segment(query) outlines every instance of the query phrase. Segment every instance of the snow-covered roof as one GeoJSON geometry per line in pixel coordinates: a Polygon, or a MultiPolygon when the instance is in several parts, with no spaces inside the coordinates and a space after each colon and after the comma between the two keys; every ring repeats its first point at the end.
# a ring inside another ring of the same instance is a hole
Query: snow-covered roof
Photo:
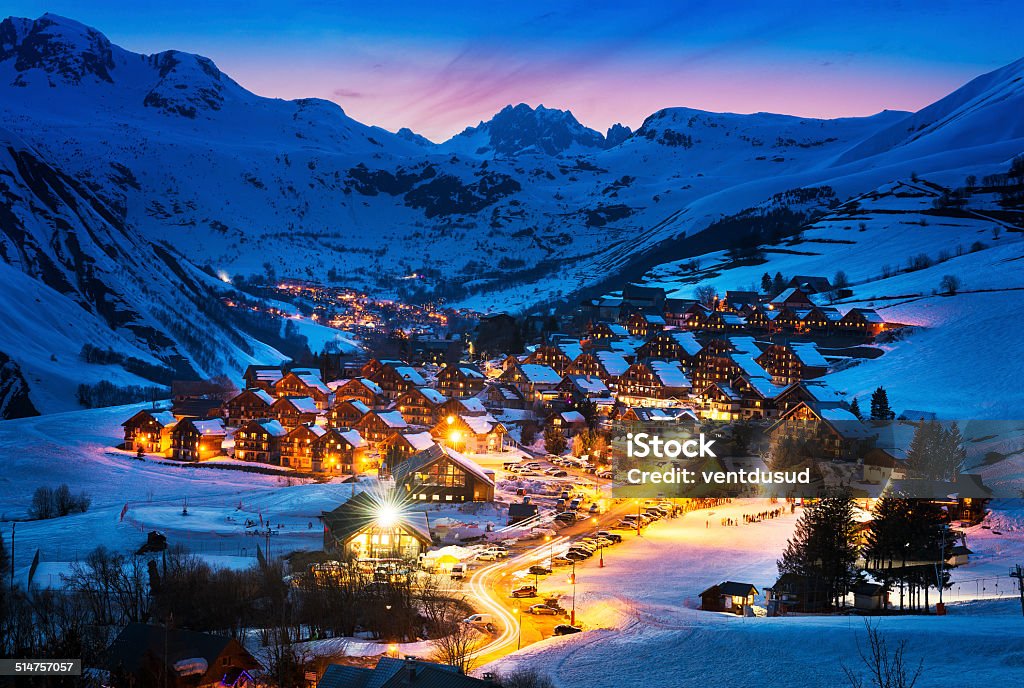
{"type": "Polygon", "coordinates": [[[872,435],[871,428],[860,420],[851,411],[841,408],[825,408],[819,410],[820,417],[833,426],[842,436],[850,438],[866,438],[872,435]]]}
{"type": "Polygon", "coordinates": [[[272,405],[275,401],[274,397],[265,390],[261,389],[256,389],[252,390],[249,390],[251,393],[262,401],[268,406],[272,405]]]}
{"type": "Polygon", "coordinates": [[[290,404],[300,413],[310,413],[317,414],[319,411],[314,400],[309,397],[283,397],[274,403],[277,403],[281,402],[290,404]]]}
{"type": "Polygon", "coordinates": [[[593,354],[611,376],[618,377],[625,373],[630,366],[623,355],[617,352],[609,351],[598,351],[593,354]]]}
{"type": "Polygon", "coordinates": [[[193,427],[201,434],[206,435],[225,435],[226,431],[223,420],[219,419],[193,420],[192,423],[193,427]]]}
{"type": "Polygon", "coordinates": [[[461,420],[467,425],[474,434],[479,435],[485,435],[491,432],[494,427],[498,422],[493,416],[488,414],[484,415],[464,415],[460,416],[461,420]]]}
{"type": "Polygon", "coordinates": [[[794,295],[799,289],[795,287],[791,287],[784,290],[769,302],[777,305],[782,304],[790,297],[794,295]]]}
{"type": "Polygon", "coordinates": [[[429,402],[436,404],[444,403],[448,398],[435,389],[428,387],[419,387],[418,389],[429,402]]]}
{"type": "Polygon", "coordinates": [[[403,416],[399,411],[377,411],[376,414],[389,428],[402,428],[409,427],[403,416]]]}
{"type": "Polygon", "coordinates": [[[523,374],[531,384],[556,384],[561,381],[561,377],[554,369],[549,366],[536,364],[521,364],[521,369],[523,374]]]}
{"type": "Polygon", "coordinates": [[[773,399],[779,395],[786,388],[783,386],[775,385],[769,378],[760,376],[752,376],[745,379],[747,383],[765,399],[773,399]]]}
{"type": "Polygon", "coordinates": [[[689,388],[691,384],[690,380],[683,371],[681,366],[678,362],[662,361],[652,361],[649,365],[662,384],[667,387],[680,388],[689,388]]]}
{"type": "Polygon", "coordinates": [[[292,434],[297,432],[308,431],[317,437],[322,437],[327,431],[325,427],[314,424],[308,425],[300,425],[293,429],[289,434],[292,434]]]}
{"type": "Polygon", "coordinates": [[[748,336],[731,336],[727,338],[729,343],[736,352],[754,355],[758,355],[761,353],[754,337],[748,336]]]}
{"type": "Polygon", "coordinates": [[[311,388],[316,389],[322,393],[329,394],[330,390],[323,382],[319,375],[303,374],[299,374],[298,377],[304,384],[311,388]]]}
{"type": "Polygon", "coordinates": [[[566,422],[571,424],[584,423],[586,422],[584,416],[578,411],[565,411],[560,414],[561,418],[566,422]]]}
{"type": "Polygon", "coordinates": [[[770,377],[769,373],[755,360],[753,355],[746,353],[733,353],[731,356],[732,360],[740,367],[744,374],[750,377],[770,377]]]}
{"type": "Polygon", "coordinates": [[[575,374],[566,376],[576,387],[585,393],[592,394],[602,394],[608,392],[608,388],[600,378],[594,375],[582,375],[575,374]]]}
{"type": "Polygon", "coordinates": [[[415,451],[422,451],[427,449],[435,444],[435,438],[428,432],[422,432],[418,433],[403,433],[402,437],[412,446],[415,451]]]}
{"type": "Polygon", "coordinates": [[[697,355],[703,348],[692,332],[686,331],[674,331],[669,335],[672,339],[679,347],[683,349],[686,354],[691,357],[697,355]]]}
{"type": "Polygon", "coordinates": [[[818,352],[817,344],[813,342],[795,342],[790,344],[790,347],[800,362],[804,365],[818,367],[827,367],[829,362],[818,352]]]}
{"type": "Polygon", "coordinates": [[[281,424],[278,420],[260,420],[256,422],[270,435],[274,437],[283,437],[289,433],[281,424]]]}
{"type": "Polygon", "coordinates": [[[471,366],[463,365],[459,365],[458,368],[462,374],[464,374],[466,377],[482,379],[486,376],[479,370],[471,366]]]}
{"type": "Polygon", "coordinates": [[[347,430],[335,430],[336,433],[342,437],[354,448],[362,448],[367,446],[367,442],[362,437],[358,431],[353,429],[347,430]]]}
{"type": "Polygon", "coordinates": [[[557,346],[570,360],[574,360],[582,354],[583,349],[579,341],[568,340],[568,341],[559,342],[557,346]]]}
{"type": "Polygon", "coordinates": [[[416,386],[426,386],[426,381],[420,373],[416,369],[409,365],[392,365],[393,370],[402,378],[412,383],[416,386]]]}
{"type": "Polygon", "coordinates": [[[358,399],[346,399],[348,400],[343,400],[338,404],[347,404],[349,405],[362,414],[369,413],[370,409],[364,402],[358,399]]]}
{"type": "Polygon", "coordinates": [[[646,322],[650,324],[661,325],[665,325],[665,320],[663,316],[649,313],[644,313],[643,318],[646,322]]]}

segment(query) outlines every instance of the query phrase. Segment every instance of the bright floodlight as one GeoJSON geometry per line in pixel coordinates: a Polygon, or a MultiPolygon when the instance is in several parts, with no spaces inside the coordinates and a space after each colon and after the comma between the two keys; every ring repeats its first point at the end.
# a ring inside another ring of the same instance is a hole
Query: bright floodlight
{"type": "Polygon", "coordinates": [[[399,518],[399,510],[392,504],[384,503],[380,504],[376,519],[377,522],[381,527],[388,528],[395,526],[398,522],[399,518]]]}

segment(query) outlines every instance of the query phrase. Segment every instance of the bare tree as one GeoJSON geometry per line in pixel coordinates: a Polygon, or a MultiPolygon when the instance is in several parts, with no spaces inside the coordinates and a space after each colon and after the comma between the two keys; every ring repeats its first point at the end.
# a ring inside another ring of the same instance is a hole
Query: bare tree
{"type": "Polygon", "coordinates": [[[443,633],[432,643],[434,650],[432,657],[435,661],[459,667],[465,673],[470,673],[480,660],[476,653],[483,645],[481,633],[469,624],[456,620],[452,620],[447,623],[443,633]]]}
{"type": "Polygon", "coordinates": [[[500,688],[554,688],[555,685],[548,675],[542,674],[534,668],[521,668],[502,675],[498,676],[496,681],[500,688]]]}
{"type": "Polygon", "coordinates": [[[866,672],[866,677],[859,671],[855,671],[844,664],[842,667],[851,688],[913,688],[923,671],[923,659],[914,668],[909,665],[905,653],[907,642],[902,639],[891,650],[887,639],[870,620],[865,619],[865,627],[867,635],[867,648],[863,647],[859,640],[857,644],[859,656],[866,672]]]}
{"type": "Polygon", "coordinates": [[[713,308],[717,299],[717,293],[715,288],[710,285],[704,285],[697,288],[696,293],[696,297],[701,304],[709,308],[713,308]]]}
{"type": "Polygon", "coordinates": [[[954,295],[959,291],[961,284],[959,277],[952,275],[944,275],[941,280],[940,287],[941,292],[950,295],[954,295]]]}

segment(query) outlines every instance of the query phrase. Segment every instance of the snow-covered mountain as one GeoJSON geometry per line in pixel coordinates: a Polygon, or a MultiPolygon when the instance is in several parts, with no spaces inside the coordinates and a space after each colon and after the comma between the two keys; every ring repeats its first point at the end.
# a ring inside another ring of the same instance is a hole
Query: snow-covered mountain
{"type": "Polygon", "coordinates": [[[616,145],[629,137],[629,130],[620,124],[609,130],[609,138],[579,123],[571,112],[540,106],[533,108],[523,102],[515,106],[506,106],[490,120],[468,128],[439,146],[443,151],[485,157],[513,156],[525,153],[542,153],[550,156],[592,153],[616,145]]]}
{"type": "MultiPolygon", "coordinates": [[[[795,219],[911,174],[962,176],[985,171],[1024,150],[1020,116],[1021,62],[991,73],[918,113],[883,112],[872,117],[820,120],[761,113],[740,116],[673,107],[654,113],[636,133],[617,125],[603,135],[582,125],[569,112],[518,105],[440,145],[406,130],[394,134],[353,120],[334,103],[313,99],[289,101],[255,96],[205,58],[173,50],[144,56],[113,45],[100,31],[49,13],[35,20],[12,18],[0,22],[0,126],[7,130],[6,182],[12,189],[0,207],[8,240],[0,267],[52,305],[53,321],[71,306],[82,311],[94,334],[68,334],[64,351],[105,340],[141,360],[171,361],[177,354],[204,373],[248,357],[245,345],[203,360],[144,304],[151,298],[181,307],[215,286],[193,264],[231,275],[271,274],[326,281],[330,270],[348,285],[406,297],[438,296],[483,310],[527,307],[575,299],[580,290],[641,272],[660,262],[723,248],[736,237],[722,228],[754,208],[790,209],[795,219]],[[67,189],[55,197],[24,172],[25,159],[67,189]],[[77,236],[89,237],[89,261],[74,257],[77,236]],[[32,220],[34,206],[46,207],[53,221],[32,220]],[[401,280],[413,271],[425,279],[401,280]]],[[[21,368],[33,390],[33,361],[44,362],[24,344],[2,340],[0,348],[21,368]]],[[[27,319],[20,332],[46,333],[45,327],[27,319]]]]}

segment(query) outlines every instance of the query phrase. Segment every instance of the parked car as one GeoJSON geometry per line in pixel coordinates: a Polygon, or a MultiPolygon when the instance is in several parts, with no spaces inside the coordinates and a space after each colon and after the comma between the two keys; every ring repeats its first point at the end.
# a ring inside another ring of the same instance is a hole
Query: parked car
{"type": "Polygon", "coordinates": [[[470,616],[463,620],[464,623],[475,626],[485,626],[493,623],[493,615],[486,613],[478,613],[470,616]]]}
{"type": "Polygon", "coordinates": [[[570,549],[564,556],[571,561],[582,561],[592,556],[591,554],[581,550],[570,549]]]}
{"type": "Polygon", "coordinates": [[[551,569],[542,565],[531,565],[528,570],[531,575],[547,575],[551,573],[551,569]]]}
{"type": "Polygon", "coordinates": [[[571,524],[576,522],[576,514],[570,511],[566,511],[560,513],[555,516],[555,519],[562,522],[571,524]]]}
{"type": "Polygon", "coordinates": [[[598,504],[596,503],[591,504],[591,505],[588,510],[590,514],[596,514],[600,513],[600,508],[598,504]]]}
{"type": "Polygon", "coordinates": [[[568,474],[565,470],[557,469],[553,469],[548,473],[553,477],[559,478],[568,476],[568,474]]]}
{"type": "Polygon", "coordinates": [[[564,555],[560,555],[552,558],[550,563],[554,566],[563,566],[572,564],[573,561],[574,560],[564,555]]]}
{"type": "Polygon", "coordinates": [[[560,624],[555,626],[554,631],[554,635],[561,636],[583,632],[581,628],[566,624],[560,624]]]}
{"type": "Polygon", "coordinates": [[[527,586],[522,586],[513,590],[511,594],[512,598],[535,597],[537,594],[536,587],[531,585],[525,585],[527,586]]]}
{"type": "Polygon", "coordinates": [[[451,580],[462,580],[465,576],[466,569],[464,564],[459,563],[453,565],[450,574],[451,580]]]}
{"type": "Polygon", "coordinates": [[[497,561],[499,558],[499,556],[493,552],[483,552],[477,555],[477,559],[481,561],[497,561]]]}
{"type": "Polygon", "coordinates": [[[603,530],[597,532],[597,536],[605,538],[615,543],[619,543],[622,542],[622,536],[618,534],[613,533],[603,530]]]}
{"type": "Polygon", "coordinates": [[[536,604],[531,606],[527,609],[528,613],[539,615],[555,615],[559,614],[559,610],[556,609],[545,604],[536,604]]]}

